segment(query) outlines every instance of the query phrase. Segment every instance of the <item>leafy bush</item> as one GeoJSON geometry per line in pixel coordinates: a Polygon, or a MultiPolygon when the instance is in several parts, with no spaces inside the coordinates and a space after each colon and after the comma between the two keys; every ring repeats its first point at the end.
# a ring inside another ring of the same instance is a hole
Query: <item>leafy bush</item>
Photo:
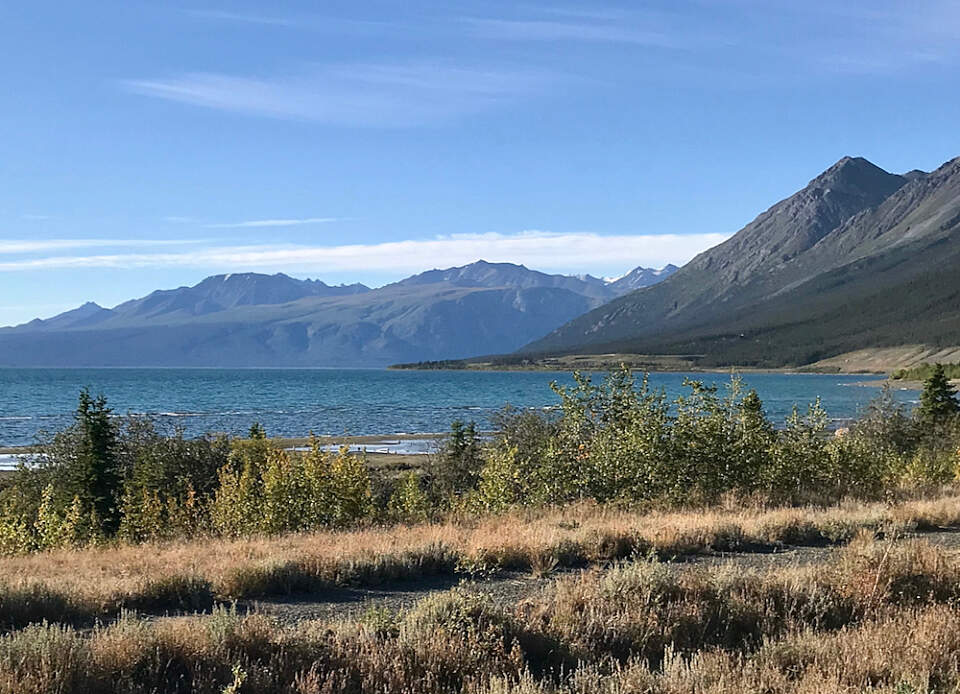
{"type": "MultiPolygon", "coordinates": [[[[308,530],[319,527],[349,525],[371,516],[373,511],[369,474],[363,457],[350,454],[346,449],[333,453],[324,452],[315,439],[309,451],[300,456],[274,447],[263,449],[264,456],[246,460],[238,473],[230,464],[221,470],[219,487],[211,505],[211,521],[214,529],[222,535],[237,536],[259,533],[274,534],[284,532],[308,530]]],[[[241,457],[250,453],[251,448],[243,447],[241,457]]]]}
{"type": "Polygon", "coordinates": [[[430,501],[421,485],[421,481],[418,475],[411,471],[400,477],[388,502],[388,514],[391,519],[402,522],[424,522],[431,516],[431,506],[430,501]]]}
{"type": "Polygon", "coordinates": [[[490,444],[472,501],[478,510],[501,510],[513,504],[542,505],[588,498],[603,502],[665,501],[671,503],[711,503],[725,494],[756,495],[777,503],[827,502],[847,495],[874,499],[902,484],[917,486],[941,484],[952,479],[957,468],[957,445],[960,440],[960,420],[947,418],[934,425],[911,420],[885,389],[845,436],[830,436],[828,415],[817,400],[803,414],[796,408],[779,430],[766,417],[756,391],[746,391],[736,376],[723,391],[698,381],[684,381],[688,392],[669,404],[663,392],[651,391],[646,377],[638,384],[626,368],[609,374],[599,385],[578,372],[571,387],[553,386],[561,401],[561,414],[556,420],[525,412],[520,428],[518,415],[503,419],[503,428],[490,444]]]}

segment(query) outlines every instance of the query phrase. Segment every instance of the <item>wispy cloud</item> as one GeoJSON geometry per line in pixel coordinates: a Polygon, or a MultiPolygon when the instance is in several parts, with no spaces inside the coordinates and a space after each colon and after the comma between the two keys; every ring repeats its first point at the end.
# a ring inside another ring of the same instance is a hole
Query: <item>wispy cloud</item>
{"type": "Polygon", "coordinates": [[[864,76],[896,76],[915,69],[939,65],[955,65],[960,59],[960,5],[954,0],[929,0],[923,4],[923,12],[918,12],[916,6],[896,0],[874,0],[869,3],[842,3],[821,1],[802,3],[772,3],[765,0],[736,0],[737,10],[747,16],[762,16],[765,35],[756,34],[746,37],[750,46],[757,47],[773,56],[779,55],[821,74],[853,77],[864,76]]]}
{"type": "Polygon", "coordinates": [[[121,86],[131,93],[215,109],[280,119],[312,121],[341,126],[408,127],[435,123],[501,106],[545,91],[548,85],[557,81],[557,76],[538,71],[482,69],[446,66],[430,63],[347,64],[319,66],[301,75],[281,77],[255,77],[202,72],[161,79],[141,79],[122,81],[121,86]]]}
{"type": "Polygon", "coordinates": [[[155,247],[189,245],[207,243],[202,239],[104,239],[81,238],[81,239],[8,240],[0,241],[0,255],[9,254],[24,254],[76,249],[95,248],[122,248],[155,247]]]}
{"type": "Polygon", "coordinates": [[[401,24],[395,21],[388,21],[364,19],[357,19],[341,16],[332,16],[318,13],[266,14],[205,9],[189,9],[181,11],[186,16],[203,21],[256,26],[287,28],[332,34],[340,36],[347,34],[361,36],[389,32],[395,36],[402,27],[402,35],[413,35],[420,26],[401,24]]]}
{"type": "Polygon", "coordinates": [[[653,47],[673,48],[684,46],[686,43],[678,43],[677,37],[664,32],[626,25],[622,23],[604,20],[581,21],[515,20],[468,18],[463,21],[479,36],[504,40],[557,42],[562,41],[574,41],[635,44],[653,47]]]}
{"type": "Polygon", "coordinates": [[[273,227],[284,227],[304,225],[323,224],[346,221],[344,218],[322,217],[315,217],[311,218],[264,219],[260,220],[252,220],[228,223],[211,223],[202,225],[206,228],[250,228],[273,227]]]}
{"type": "Polygon", "coordinates": [[[629,265],[661,266],[669,262],[684,263],[698,253],[724,240],[723,234],[655,235],[625,235],[603,236],[592,233],[557,233],[529,231],[516,234],[460,234],[421,240],[329,246],[281,245],[255,245],[201,248],[181,253],[138,253],[48,257],[0,262],[0,271],[94,268],[191,267],[234,271],[245,269],[272,271],[279,269],[316,273],[351,271],[360,273],[385,272],[415,272],[434,267],[461,265],[483,258],[489,261],[518,262],[540,269],[570,272],[599,272],[608,274],[629,265]]]}
{"type": "Polygon", "coordinates": [[[216,10],[196,9],[184,10],[185,14],[198,18],[205,19],[253,24],[287,27],[291,27],[297,25],[294,20],[282,17],[216,10]]]}
{"type": "Polygon", "coordinates": [[[730,0],[724,3],[678,3],[660,8],[615,7],[575,8],[528,5],[515,8],[516,16],[473,17],[460,20],[472,35],[484,39],[536,43],[586,42],[635,45],[639,47],[683,50],[683,63],[677,65],[675,55],[656,69],[682,85],[691,74],[699,81],[692,66],[739,80],[742,67],[775,74],[826,76],[893,75],[928,66],[951,66],[960,61],[960,5],[954,0],[928,0],[922,12],[899,0],[876,0],[870,3],[841,3],[819,0],[803,3],[762,0],[730,0]],[[752,58],[730,73],[743,54],[752,58]],[[735,45],[737,52],[725,53],[735,45]]]}

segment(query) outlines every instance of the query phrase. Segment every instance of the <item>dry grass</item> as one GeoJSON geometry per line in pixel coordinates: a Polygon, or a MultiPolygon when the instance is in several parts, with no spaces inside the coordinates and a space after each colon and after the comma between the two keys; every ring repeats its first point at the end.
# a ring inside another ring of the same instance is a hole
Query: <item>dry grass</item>
{"type": "Polygon", "coordinates": [[[832,634],[826,634],[810,629],[767,644],[753,655],[719,650],[701,652],[690,658],[671,652],[661,667],[653,670],[645,663],[636,662],[616,669],[612,674],[604,667],[584,667],[569,685],[560,688],[526,677],[517,682],[496,678],[481,691],[485,694],[678,694],[735,694],[761,692],[765,694],[850,694],[854,692],[870,692],[874,694],[924,694],[938,692],[956,692],[960,684],[960,612],[948,606],[937,606],[915,611],[905,611],[832,634]]]}
{"type": "Polygon", "coordinates": [[[528,602],[519,608],[525,623],[536,624],[548,637],[566,645],[578,660],[588,660],[602,655],[623,663],[633,657],[658,665],[668,653],[694,653],[710,646],[731,650],[753,649],[766,640],[808,628],[825,630],[841,628],[881,613],[888,608],[954,602],[960,597],[960,566],[942,550],[922,541],[878,542],[865,532],[828,562],[760,573],[729,567],[672,566],[656,562],[631,562],[604,571],[592,570],[557,582],[547,597],[528,602]]]}
{"type": "Polygon", "coordinates": [[[824,566],[791,568],[762,573],[690,566],[669,568],[651,561],[639,561],[559,581],[555,591],[513,609],[494,605],[484,597],[455,590],[426,599],[404,615],[382,615],[350,624],[309,623],[285,630],[262,616],[241,617],[221,607],[211,616],[144,622],[126,614],[113,625],[82,631],[56,625],[35,625],[0,638],[0,693],[83,692],[87,694],[164,692],[296,694],[377,693],[578,694],[769,692],[776,693],[876,691],[904,693],[955,691],[960,682],[960,564],[926,542],[880,543],[863,534],[824,566]]]}
{"type": "Polygon", "coordinates": [[[960,495],[949,492],[935,499],[886,504],[845,504],[827,509],[799,508],[765,510],[758,508],[636,513],[588,504],[557,509],[410,526],[235,540],[218,539],[52,552],[0,559],[0,624],[8,628],[39,620],[107,615],[123,607],[152,608],[203,607],[216,598],[231,599],[315,589],[328,585],[367,584],[439,573],[469,572],[508,568],[545,573],[557,565],[573,566],[653,553],[663,556],[784,544],[815,545],[846,542],[861,529],[888,532],[960,525],[960,495]]]}

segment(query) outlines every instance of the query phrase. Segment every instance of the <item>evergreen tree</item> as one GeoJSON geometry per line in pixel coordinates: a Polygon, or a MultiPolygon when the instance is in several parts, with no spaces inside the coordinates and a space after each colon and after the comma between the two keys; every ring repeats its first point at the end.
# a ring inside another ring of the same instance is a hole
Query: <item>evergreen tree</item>
{"type": "Polygon", "coordinates": [[[452,423],[450,433],[442,440],[438,453],[432,456],[428,466],[432,492],[438,500],[461,494],[476,486],[483,463],[481,441],[474,422],[466,422],[457,420],[452,423]]]}
{"type": "Polygon", "coordinates": [[[101,523],[104,534],[111,537],[118,529],[120,518],[120,498],[122,494],[122,476],[119,468],[117,452],[118,445],[116,428],[111,418],[112,409],[108,408],[106,398],[101,395],[94,398],[86,388],[80,392],[78,407],[75,414],[75,422],[80,438],[77,452],[76,481],[85,500],[101,523]]]}
{"type": "Polygon", "coordinates": [[[924,382],[918,412],[918,418],[925,423],[937,423],[952,415],[960,413],[960,404],[955,397],[956,392],[946,375],[943,365],[938,363],[934,365],[932,373],[924,382]]]}
{"type": "Polygon", "coordinates": [[[763,409],[763,403],[755,389],[751,389],[744,397],[740,405],[740,411],[745,422],[754,427],[766,429],[770,429],[773,427],[766,418],[763,409]]]}

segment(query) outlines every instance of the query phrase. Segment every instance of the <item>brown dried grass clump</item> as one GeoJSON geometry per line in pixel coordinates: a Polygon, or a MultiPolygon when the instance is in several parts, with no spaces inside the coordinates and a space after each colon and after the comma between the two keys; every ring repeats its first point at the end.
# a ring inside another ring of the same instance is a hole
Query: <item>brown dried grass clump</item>
{"type": "Polygon", "coordinates": [[[655,665],[671,653],[694,653],[708,647],[738,650],[755,648],[764,641],[803,629],[832,630],[849,626],[901,606],[953,604],[960,598],[960,566],[940,549],[923,542],[892,543],[876,541],[865,534],[831,560],[814,565],[788,567],[762,573],[737,568],[669,565],[647,560],[618,565],[606,571],[594,570],[557,581],[545,597],[526,602],[519,609],[524,621],[534,624],[555,641],[566,644],[580,660],[601,654],[620,662],[636,658],[655,665]]]}
{"type": "Polygon", "coordinates": [[[583,668],[570,686],[559,690],[531,681],[514,686],[498,680],[485,691],[489,694],[527,694],[562,691],[571,694],[721,694],[763,692],[767,694],[849,694],[853,692],[870,692],[876,694],[925,694],[929,692],[955,692],[960,685],[960,612],[948,606],[933,606],[920,611],[905,611],[852,628],[829,634],[808,630],[768,644],[754,654],[734,653],[718,650],[703,652],[687,658],[671,651],[660,669],[652,669],[645,663],[628,664],[609,675],[603,668],[583,668]]]}

